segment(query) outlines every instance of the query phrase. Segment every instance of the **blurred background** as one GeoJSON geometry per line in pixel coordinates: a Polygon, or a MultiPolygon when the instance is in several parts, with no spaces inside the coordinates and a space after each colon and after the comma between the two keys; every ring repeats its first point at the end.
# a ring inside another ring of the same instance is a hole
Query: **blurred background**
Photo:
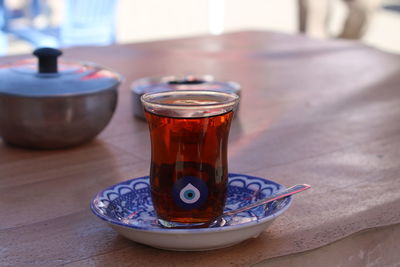
{"type": "MultiPolygon", "coordinates": [[[[88,45],[106,45],[116,43],[131,43],[209,34],[216,34],[244,30],[266,30],[287,33],[299,33],[299,6],[313,0],[228,0],[171,0],[167,1],[153,0],[139,1],[125,0],[0,0],[0,56],[30,53],[36,47],[44,46],[57,47],[64,47],[88,45]]],[[[394,53],[400,53],[400,0],[372,0],[375,4],[373,11],[368,13],[368,20],[363,21],[365,30],[362,35],[352,38],[382,50],[394,53]]],[[[306,14],[308,20],[321,21],[326,29],[325,34],[311,25],[304,31],[315,38],[332,38],[339,35],[350,11],[349,3],[344,0],[315,0],[316,6],[309,6],[306,14]],[[323,2],[326,6],[320,6],[323,2]]]]}

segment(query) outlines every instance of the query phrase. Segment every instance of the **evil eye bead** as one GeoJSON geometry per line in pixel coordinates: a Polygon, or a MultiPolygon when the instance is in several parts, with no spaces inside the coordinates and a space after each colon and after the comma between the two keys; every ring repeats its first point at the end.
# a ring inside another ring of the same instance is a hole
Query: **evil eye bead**
{"type": "Polygon", "coordinates": [[[184,202],[188,204],[192,204],[199,200],[201,194],[200,192],[196,187],[189,183],[180,191],[180,199],[184,202]]]}
{"type": "Polygon", "coordinates": [[[173,189],[173,198],[177,206],[187,210],[198,208],[207,200],[208,194],[208,190],[207,186],[204,181],[196,177],[184,177],[175,182],[173,189]]]}

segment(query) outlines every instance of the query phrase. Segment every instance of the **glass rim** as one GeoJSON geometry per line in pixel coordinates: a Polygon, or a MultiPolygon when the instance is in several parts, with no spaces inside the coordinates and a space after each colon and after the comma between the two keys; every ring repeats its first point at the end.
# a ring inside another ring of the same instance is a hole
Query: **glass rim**
{"type": "Polygon", "coordinates": [[[217,107],[226,107],[233,106],[238,103],[240,97],[236,93],[232,92],[227,92],[212,90],[172,90],[170,91],[154,92],[150,92],[146,93],[141,96],[141,101],[145,108],[148,106],[155,106],[167,108],[184,109],[212,108],[217,107]],[[161,103],[155,100],[157,98],[170,95],[205,95],[203,94],[212,96],[219,95],[223,95],[229,98],[219,102],[213,103],[200,103],[192,104],[194,103],[189,104],[177,103],[161,103]]]}

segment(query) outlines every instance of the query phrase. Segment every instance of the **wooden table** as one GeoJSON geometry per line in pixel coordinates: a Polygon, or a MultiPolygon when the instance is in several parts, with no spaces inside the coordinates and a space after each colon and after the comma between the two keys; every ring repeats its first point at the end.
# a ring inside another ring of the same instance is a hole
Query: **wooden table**
{"type": "MultiPolygon", "coordinates": [[[[52,151],[27,150],[0,144],[0,266],[55,266],[63,264],[74,266],[195,266],[226,265],[243,266],[283,262],[290,263],[292,257],[299,256],[297,263],[308,258],[297,253],[323,247],[347,236],[358,238],[353,234],[363,230],[387,226],[386,233],[399,233],[400,209],[400,57],[381,52],[356,42],[311,40],[305,37],[263,32],[240,32],[219,36],[209,36],[157,42],[93,48],[79,48],[64,50],[65,58],[93,61],[114,69],[126,77],[120,89],[119,104],[111,123],[93,142],[72,149],[52,151]],[[240,112],[232,126],[229,151],[230,171],[266,177],[287,185],[306,183],[313,185],[313,189],[297,196],[291,208],[274,222],[259,238],[246,241],[240,245],[216,251],[202,252],[172,252],[159,250],[132,242],[120,236],[90,212],[89,201],[98,190],[123,180],[148,174],[150,153],[147,123],[132,117],[129,85],[134,80],[146,76],[169,75],[182,75],[191,73],[212,74],[220,80],[235,80],[243,86],[240,112]]],[[[356,250],[345,261],[356,265],[371,262],[368,252],[356,250]]],[[[392,253],[390,257],[380,257],[379,263],[392,263],[400,260],[398,253],[392,253]]],[[[399,250],[399,242],[393,242],[392,249],[399,250]]],[[[330,259],[340,262],[340,256],[330,259]]],[[[10,58],[0,58],[3,63],[10,58]]]]}

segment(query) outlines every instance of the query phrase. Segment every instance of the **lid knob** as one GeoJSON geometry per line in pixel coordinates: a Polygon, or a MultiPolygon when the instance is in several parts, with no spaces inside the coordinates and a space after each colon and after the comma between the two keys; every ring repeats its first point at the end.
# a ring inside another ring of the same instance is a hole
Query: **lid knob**
{"type": "Polygon", "coordinates": [[[36,49],[33,53],[38,59],[38,67],[39,73],[57,73],[58,71],[57,57],[63,54],[60,50],[52,48],[38,48],[40,49],[36,49]]]}
{"type": "Polygon", "coordinates": [[[168,84],[173,85],[191,85],[202,84],[207,82],[201,79],[193,78],[188,77],[190,78],[185,78],[180,80],[180,79],[173,80],[168,82],[168,84]]]}

